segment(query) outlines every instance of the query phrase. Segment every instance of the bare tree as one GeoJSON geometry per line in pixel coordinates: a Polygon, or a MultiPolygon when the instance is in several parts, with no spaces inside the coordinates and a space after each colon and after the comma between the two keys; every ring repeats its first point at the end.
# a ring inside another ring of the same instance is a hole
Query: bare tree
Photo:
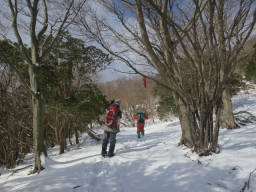
{"type": "MultiPolygon", "coordinates": [[[[216,112],[216,121],[212,139],[213,146],[213,150],[216,150],[218,139],[218,134],[221,115],[221,105],[224,104],[226,121],[229,126],[235,127],[236,126],[231,124],[235,121],[228,117],[233,117],[232,110],[232,106],[230,100],[231,96],[228,92],[229,90],[228,83],[235,68],[241,58],[239,58],[240,53],[245,43],[248,39],[254,28],[256,20],[256,15],[255,8],[253,11],[253,0],[246,1],[239,1],[235,2],[231,1],[209,1],[209,11],[203,14],[200,19],[200,23],[202,27],[203,31],[202,35],[207,41],[199,44],[198,54],[205,55],[204,53],[211,53],[204,58],[200,57],[200,63],[206,63],[210,66],[208,74],[214,76],[208,80],[205,72],[202,80],[203,80],[205,84],[201,89],[203,89],[207,92],[207,96],[209,100],[208,104],[212,102],[216,112]],[[210,16],[206,20],[203,16],[210,16]],[[211,85],[211,81],[216,83],[211,85]],[[213,67],[215,68],[213,73],[212,71],[213,67]],[[215,92],[210,93],[211,90],[215,92]],[[206,49],[203,49],[205,45],[206,49]]],[[[201,138],[200,143],[205,142],[206,146],[208,138],[201,138]]],[[[198,32],[193,34],[195,39],[198,32]]],[[[203,70],[205,65],[206,64],[201,64],[203,70]]],[[[204,130],[208,132],[207,129],[204,130]]]]}
{"type": "Polygon", "coordinates": [[[81,32],[100,43],[106,50],[116,58],[129,66],[134,72],[143,76],[151,77],[145,73],[145,64],[150,67],[161,76],[162,81],[153,80],[159,84],[172,91],[175,101],[181,125],[182,133],[181,144],[184,144],[198,152],[211,151],[218,152],[218,139],[222,102],[222,96],[232,72],[239,60],[238,56],[244,44],[253,30],[255,23],[255,11],[253,12],[252,0],[245,0],[238,1],[231,8],[230,5],[233,1],[198,0],[190,1],[156,0],[123,0],[119,2],[105,0],[100,2],[114,15],[122,27],[117,28],[107,22],[106,18],[100,18],[96,16],[91,16],[97,22],[88,24],[88,20],[82,16],[82,12],[78,22],[81,32]],[[117,50],[113,49],[113,44],[108,43],[110,38],[114,38],[116,45],[123,45],[117,50]],[[127,51],[132,52],[139,60],[127,56],[127,51]],[[143,67],[139,66],[144,63],[143,67]]]}
{"type": "MultiPolygon", "coordinates": [[[[44,141],[44,127],[43,123],[44,115],[44,97],[40,82],[40,68],[44,57],[48,55],[61,34],[70,24],[76,15],[79,9],[75,9],[76,6],[80,7],[83,6],[86,0],[76,2],[73,0],[60,2],[56,1],[38,0],[31,1],[31,0],[22,1],[12,0],[8,0],[8,4],[12,19],[12,26],[17,42],[17,46],[21,51],[24,58],[24,62],[28,65],[29,77],[29,84],[27,86],[32,96],[33,126],[33,140],[35,159],[35,163],[33,172],[39,172],[43,169],[40,158],[41,153],[47,154],[47,150],[44,141]],[[25,38],[21,32],[21,27],[26,25],[26,20],[30,20],[29,28],[30,52],[29,54],[24,42],[25,38]]],[[[9,67],[14,67],[12,62],[9,67]]]]}
{"type": "MultiPolygon", "coordinates": [[[[241,1],[231,7],[232,1],[216,1],[212,0],[207,2],[206,7],[203,11],[199,10],[202,4],[198,1],[194,1],[196,7],[198,7],[194,15],[199,12],[199,20],[183,11],[181,23],[185,23],[191,20],[191,30],[187,32],[185,37],[183,38],[184,31],[178,22],[168,16],[167,11],[168,1],[160,2],[156,3],[150,0],[150,5],[155,8],[162,19],[160,23],[160,31],[163,35],[164,42],[167,49],[166,54],[170,59],[170,63],[175,63],[171,61],[173,56],[176,57],[176,63],[183,63],[183,67],[176,67],[190,74],[181,74],[181,81],[183,89],[190,97],[185,95],[183,104],[187,107],[187,111],[191,111],[199,127],[198,131],[195,131],[196,141],[199,141],[199,146],[195,146],[195,149],[201,151],[212,151],[217,152],[218,140],[222,103],[222,97],[227,89],[226,85],[239,60],[238,56],[245,43],[253,30],[256,20],[255,11],[252,11],[252,5],[254,1],[250,0],[246,1],[241,1]],[[168,28],[172,28],[173,33],[177,38],[184,55],[169,53],[170,48],[168,46],[172,43],[170,34],[168,28]],[[192,76],[193,83],[187,82],[188,76],[192,76]],[[214,110],[216,115],[215,124],[213,118],[214,110]],[[184,62],[188,68],[184,69],[184,62]]],[[[137,12],[142,13],[142,6],[141,1],[137,1],[137,12]]],[[[146,29],[140,21],[141,31],[146,29]]],[[[193,128],[197,129],[197,125],[193,128]]]]}

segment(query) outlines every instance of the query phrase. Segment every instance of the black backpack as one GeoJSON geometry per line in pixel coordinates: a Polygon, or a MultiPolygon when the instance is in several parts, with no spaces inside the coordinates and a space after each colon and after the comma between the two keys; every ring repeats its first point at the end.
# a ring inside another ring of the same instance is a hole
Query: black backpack
{"type": "Polygon", "coordinates": [[[144,113],[140,112],[138,114],[137,112],[138,118],[138,122],[140,123],[144,123],[145,121],[144,113]]]}

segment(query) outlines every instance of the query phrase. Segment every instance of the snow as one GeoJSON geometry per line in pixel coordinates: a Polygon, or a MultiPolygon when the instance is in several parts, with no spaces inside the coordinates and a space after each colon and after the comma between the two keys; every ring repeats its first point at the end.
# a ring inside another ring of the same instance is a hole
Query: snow
{"type": "MultiPolygon", "coordinates": [[[[248,180],[251,172],[249,183],[250,190],[244,188],[244,191],[256,191],[256,171],[253,172],[256,167],[256,127],[255,123],[248,124],[239,129],[229,130],[220,130],[219,142],[221,151],[220,154],[215,154],[204,157],[200,157],[185,147],[177,145],[181,136],[180,125],[177,119],[169,122],[155,122],[155,124],[146,124],[144,137],[140,139],[136,139],[136,127],[124,128],[117,136],[116,155],[112,158],[104,158],[100,156],[101,147],[101,143],[94,142],[85,135],[81,139],[81,144],[77,145],[69,146],[69,150],[62,155],[58,155],[58,148],[49,149],[49,158],[42,157],[44,166],[47,168],[38,174],[28,175],[29,170],[33,167],[29,167],[12,174],[12,170],[6,170],[0,169],[1,174],[0,179],[0,192],[43,192],[47,191],[54,192],[151,192],[168,192],[172,191],[183,192],[237,192],[241,191],[248,180]]],[[[253,90],[249,93],[240,93],[233,98],[234,110],[237,112],[243,110],[249,110],[250,113],[256,114],[256,90],[253,90]]],[[[32,163],[32,154],[29,154],[23,164],[14,169],[18,169],[26,166],[32,163]]]]}

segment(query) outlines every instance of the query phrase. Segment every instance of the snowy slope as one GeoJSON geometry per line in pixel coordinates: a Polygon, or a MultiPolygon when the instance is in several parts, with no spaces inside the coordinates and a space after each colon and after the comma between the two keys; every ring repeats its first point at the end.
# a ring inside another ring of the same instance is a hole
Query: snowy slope
{"type": "MultiPolygon", "coordinates": [[[[256,167],[256,124],[249,124],[239,129],[233,130],[220,130],[219,142],[221,149],[221,153],[206,157],[200,157],[189,150],[182,146],[177,146],[181,135],[179,122],[177,120],[170,122],[161,122],[151,125],[146,125],[146,136],[139,141],[136,137],[136,131],[135,127],[124,129],[117,135],[116,156],[112,158],[103,158],[99,155],[101,148],[100,143],[88,143],[88,139],[84,141],[84,145],[76,147],[62,155],[57,155],[57,148],[49,151],[50,159],[45,159],[45,163],[46,169],[39,174],[27,175],[31,167],[17,172],[13,174],[9,171],[1,170],[0,183],[0,192],[43,192],[47,191],[54,192],[177,192],[237,192],[241,191],[250,174],[256,167]]],[[[256,114],[256,92],[255,90],[248,94],[241,93],[233,98],[234,108],[237,111],[248,109],[252,113],[256,114]]],[[[250,176],[250,190],[256,192],[256,171],[250,176]]],[[[22,168],[25,164],[16,168],[22,168]]],[[[27,165],[31,160],[26,161],[27,165]]]]}

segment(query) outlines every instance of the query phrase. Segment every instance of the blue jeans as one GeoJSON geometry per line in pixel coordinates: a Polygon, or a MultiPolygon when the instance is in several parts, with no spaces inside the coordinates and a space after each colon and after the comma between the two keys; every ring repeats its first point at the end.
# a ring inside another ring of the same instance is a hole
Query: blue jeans
{"type": "Polygon", "coordinates": [[[107,146],[110,141],[109,152],[108,150],[108,156],[113,156],[116,142],[116,133],[105,131],[104,130],[104,134],[102,146],[102,150],[101,154],[104,155],[106,155],[107,153],[107,146]]]}

